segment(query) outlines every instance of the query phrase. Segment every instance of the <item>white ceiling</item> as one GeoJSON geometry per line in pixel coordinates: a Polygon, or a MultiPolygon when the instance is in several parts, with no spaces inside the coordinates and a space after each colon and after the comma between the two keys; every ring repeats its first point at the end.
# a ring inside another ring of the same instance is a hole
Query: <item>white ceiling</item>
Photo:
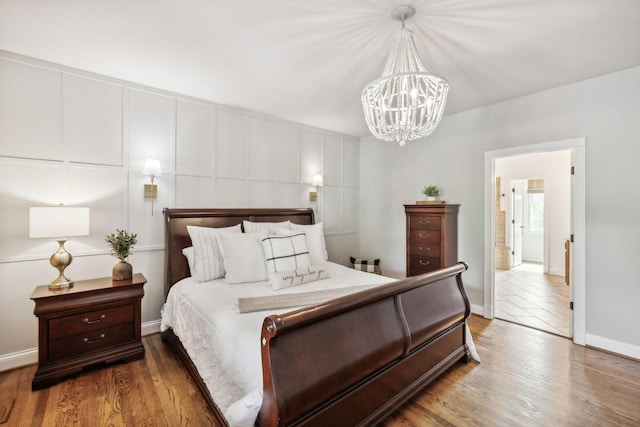
{"type": "Polygon", "coordinates": [[[257,112],[356,136],[368,135],[360,103],[361,88],[381,75],[393,35],[401,26],[389,17],[394,5],[409,3],[416,7],[418,13],[406,23],[414,32],[417,49],[426,68],[450,81],[450,89],[446,115],[640,65],[640,0],[629,0],[210,0],[0,0],[0,49],[257,112]]]}

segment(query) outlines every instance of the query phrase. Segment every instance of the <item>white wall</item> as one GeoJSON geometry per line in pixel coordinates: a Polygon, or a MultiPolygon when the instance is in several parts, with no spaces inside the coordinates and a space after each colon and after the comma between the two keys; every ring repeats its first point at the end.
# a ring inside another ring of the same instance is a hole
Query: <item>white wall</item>
{"type": "Polygon", "coordinates": [[[36,360],[37,323],[29,297],[36,286],[50,282],[58,273],[47,261],[58,245],[53,239],[28,239],[28,207],[62,204],[91,207],[91,235],[70,239],[66,246],[75,258],[65,273],[74,280],[108,276],[117,260],[108,254],[104,236],[119,227],[138,234],[138,242],[130,259],[135,271],[144,273],[148,280],[142,305],[143,332],[158,330],[160,309],[164,301],[163,281],[164,243],[162,207],[319,207],[308,198],[312,176],[319,173],[324,175],[324,186],[320,192],[320,209],[315,220],[324,222],[330,260],[347,265],[350,255],[358,252],[359,170],[359,139],[171,93],[0,51],[0,278],[0,370],[36,360]],[[163,175],[156,178],[158,195],[152,216],[150,201],[143,198],[143,186],[150,180],[140,172],[147,157],[161,160],[163,175]]]}
{"type": "Polygon", "coordinates": [[[461,204],[459,219],[459,257],[471,266],[463,278],[472,303],[482,311],[484,266],[483,216],[484,196],[484,153],[492,150],[586,137],[586,340],[588,344],[640,358],[640,309],[640,286],[635,266],[640,249],[640,194],[637,184],[640,179],[640,170],[637,166],[640,148],[640,66],[596,78],[457,114],[445,116],[436,132],[427,139],[411,142],[402,148],[367,137],[361,139],[361,223],[360,244],[362,251],[381,257],[385,272],[403,276],[405,266],[405,220],[402,204],[419,200],[422,187],[426,184],[441,185],[444,200],[461,204]]]}
{"type": "MultiPolygon", "coordinates": [[[[550,274],[564,275],[564,240],[570,236],[570,168],[571,154],[569,150],[562,151],[516,156],[496,159],[495,166],[495,175],[501,177],[501,193],[506,195],[501,200],[501,208],[507,212],[507,218],[511,218],[510,189],[510,180],[536,178],[544,178],[545,216],[545,229],[547,244],[546,250],[547,256],[546,268],[550,274]]],[[[523,259],[541,262],[544,259],[534,259],[535,250],[527,249],[527,239],[526,232],[523,238],[523,259]]],[[[513,231],[508,226],[507,233],[507,242],[513,231]]],[[[526,210],[527,202],[523,199],[523,206],[526,210]]],[[[540,241],[529,245],[544,244],[540,241]]],[[[541,241],[543,236],[538,236],[541,241]]]]}

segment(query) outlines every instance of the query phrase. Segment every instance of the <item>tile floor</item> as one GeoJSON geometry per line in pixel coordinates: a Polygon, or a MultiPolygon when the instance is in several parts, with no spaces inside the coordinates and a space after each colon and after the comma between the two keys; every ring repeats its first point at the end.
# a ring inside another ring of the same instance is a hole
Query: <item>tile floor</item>
{"type": "Polygon", "coordinates": [[[564,336],[570,337],[569,286],[565,285],[563,276],[547,274],[543,273],[542,264],[525,263],[511,270],[495,270],[496,313],[494,317],[564,336]]]}

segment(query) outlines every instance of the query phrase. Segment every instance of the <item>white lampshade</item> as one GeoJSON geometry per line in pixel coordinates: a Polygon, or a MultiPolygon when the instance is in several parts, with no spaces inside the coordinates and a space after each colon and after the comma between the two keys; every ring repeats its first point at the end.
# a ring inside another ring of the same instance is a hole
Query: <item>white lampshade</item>
{"type": "Polygon", "coordinates": [[[312,186],[318,187],[322,187],[323,185],[323,179],[322,175],[321,175],[317,174],[319,175],[314,175],[312,181],[312,186]]]}
{"type": "Polygon", "coordinates": [[[90,229],[90,212],[88,207],[73,207],[60,206],[56,207],[29,207],[29,237],[34,238],[58,238],[89,235],[90,229]]]}
{"type": "Polygon", "coordinates": [[[143,175],[154,176],[160,176],[162,175],[162,171],[160,163],[161,162],[157,159],[147,159],[144,166],[143,171],[143,175]]]}

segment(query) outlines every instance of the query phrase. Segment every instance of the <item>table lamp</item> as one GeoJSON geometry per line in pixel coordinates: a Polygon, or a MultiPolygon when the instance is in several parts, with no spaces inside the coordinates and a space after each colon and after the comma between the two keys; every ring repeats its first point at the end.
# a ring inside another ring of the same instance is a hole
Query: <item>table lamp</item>
{"type": "Polygon", "coordinates": [[[63,205],[55,207],[29,207],[29,237],[34,238],[56,238],[59,245],[58,250],[50,258],[51,265],[60,271],[58,277],[49,284],[49,290],[63,290],[73,287],[73,281],[64,275],[65,268],[69,266],[73,259],[72,255],[63,247],[68,237],[89,235],[90,225],[90,215],[88,207],[68,207],[63,205]]]}

